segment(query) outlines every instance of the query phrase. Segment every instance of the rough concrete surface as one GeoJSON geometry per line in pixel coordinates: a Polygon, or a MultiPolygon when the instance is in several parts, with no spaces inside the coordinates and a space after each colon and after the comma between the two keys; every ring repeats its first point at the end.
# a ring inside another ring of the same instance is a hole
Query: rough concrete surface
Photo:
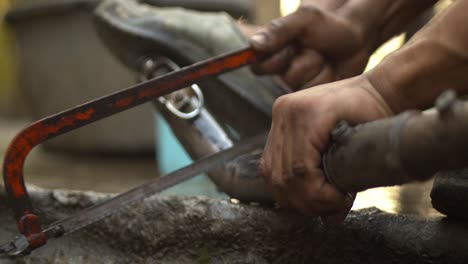
{"type": "Polygon", "coordinates": [[[466,168],[461,170],[453,171],[440,172],[436,175],[433,187],[430,195],[432,199],[432,204],[438,211],[447,215],[450,217],[461,219],[467,221],[468,219],[468,168],[466,168]]]}
{"type": "MultiPolygon", "coordinates": [[[[234,204],[226,200],[218,200],[200,197],[155,196],[121,213],[69,236],[53,241],[28,256],[15,259],[1,259],[0,263],[402,263],[465,263],[468,258],[468,226],[438,218],[428,219],[388,214],[373,208],[352,212],[344,224],[338,227],[325,227],[317,220],[279,211],[268,207],[234,204]]],[[[31,197],[47,223],[102,200],[110,196],[88,192],[48,191],[32,187],[31,197]]],[[[16,231],[11,213],[2,201],[0,211],[0,238],[4,243],[15,236],[16,231]]]]}

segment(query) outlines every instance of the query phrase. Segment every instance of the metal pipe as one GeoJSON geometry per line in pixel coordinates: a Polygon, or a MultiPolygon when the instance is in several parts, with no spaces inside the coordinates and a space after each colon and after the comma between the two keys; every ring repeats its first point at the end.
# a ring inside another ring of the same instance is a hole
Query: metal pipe
{"type": "Polygon", "coordinates": [[[437,171],[457,169],[468,166],[468,103],[457,102],[456,97],[451,90],[442,94],[436,102],[436,111],[425,112],[411,111],[403,113],[395,117],[379,120],[348,129],[345,136],[333,138],[334,142],[324,157],[324,169],[330,181],[340,189],[346,192],[356,192],[379,186],[397,185],[413,181],[421,181],[431,178],[437,171]]]}
{"type": "MultiPolygon", "coordinates": [[[[155,100],[153,104],[157,110],[167,122],[173,132],[184,148],[193,160],[197,160],[203,157],[215,154],[231,147],[235,144],[235,139],[227,133],[226,127],[221,124],[229,124],[229,118],[223,115],[223,113],[218,113],[218,119],[213,115],[212,111],[203,106],[198,115],[190,119],[184,119],[175,115],[163,104],[159,101],[155,100]]],[[[212,181],[216,184],[217,188],[231,197],[244,201],[265,202],[269,202],[273,200],[272,196],[268,192],[262,178],[258,176],[257,171],[259,155],[262,149],[257,149],[254,153],[242,156],[209,172],[208,175],[212,181]]],[[[234,94],[228,95],[229,90],[224,89],[225,96],[230,98],[239,109],[236,113],[241,116],[249,115],[250,123],[257,124],[256,128],[250,124],[241,123],[241,126],[232,124],[229,126],[235,126],[231,129],[237,129],[236,134],[242,137],[246,134],[251,133],[251,129],[262,131],[269,123],[269,118],[261,114],[256,114],[252,113],[252,109],[246,109],[243,101],[238,99],[234,94]]],[[[147,78],[153,78],[163,74],[169,73],[171,69],[163,63],[161,66],[145,74],[147,78]]],[[[203,90],[206,92],[209,86],[223,86],[222,82],[207,83],[207,85],[201,84],[203,90]]],[[[195,108],[200,104],[192,98],[187,107],[189,109],[195,108]]],[[[155,56],[155,59],[149,59],[155,61],[161,61],[167,63],[169,59],[155,56]]],[[[187,89],[183,89],[176,92],[191,97],[187,89]]],[[[209,108],[210,99],[207,102],[209,108]]],[[[172,70],[178,66],[174,65],[172,70]]]]}

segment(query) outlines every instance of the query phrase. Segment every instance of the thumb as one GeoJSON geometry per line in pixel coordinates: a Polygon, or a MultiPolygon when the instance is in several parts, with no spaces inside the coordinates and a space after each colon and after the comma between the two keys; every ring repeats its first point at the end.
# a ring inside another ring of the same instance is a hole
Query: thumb
{"type": "Polygon", "coordinates": [[[300,7],[297,11],[287,16],[271,21],[269,25],[251,37],[250,42],[253,48],[259,52],[269,54],[276,52],[292,44],[297,44],[329,54],[333,56],[341,56],[353,51],[359,46],[361,40],[358,36],[357,28],[353,28],[340,18],[329,14],[312,5],[305,5],[300,7]]]}
{"type": "Polygon", "coordinates": [[[282,49],[295,40],[299,37],[300,33],[304,31],[310,20],[305,17],[303,12],[296,11],[296,12],[284,17],[276,19],[272,21],[264,28],[252,36],[249,41],[253,48],[258,51],[264,53],[272,53],[278,51],[282,49]]]}

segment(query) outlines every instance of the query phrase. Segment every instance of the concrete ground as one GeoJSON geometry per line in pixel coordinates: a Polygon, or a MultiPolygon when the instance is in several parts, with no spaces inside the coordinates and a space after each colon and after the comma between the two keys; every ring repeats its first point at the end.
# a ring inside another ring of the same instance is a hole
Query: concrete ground
{"type": "MultiPolygon", "coordinates": [[[[166,196],[154,196],[128,207],[119,214],[115,214],[68,236],[52,240],[26,257],[14,258],[0,257],[0,264],[32,264],[41,263],[46,264],[67,263],[74,264],[97,263],[242,263],[324,263],[329,264],[350,263],[414,264],[465,263],[468,256],[468,228],[456,222],[441,218],[428,219],[417,217],[384,213],[374,208],[353,211],[341,226],[323,226],[317,218],[310,218],[264,206],[231,203],[226,200],[202,197],[166,196]]],[[[54,191],[31,188],[30,193],[33,204],[41,209],[42,221],[45,225],[106,199],[105,195],[88,192],[54,191]]],[[[13,238],[17,232],[8,211],[0,202],[0,239],[5,240],[13,238]]],[[[0,191],[0,200],[5,198],[0,191]]]]}
{"type": "MultiPolygon", "coordinates": [[[[99,222],[69,236],[53,240],[27,257],[17,258],[0,258],[0,264],[24,263],[292,263],[465,263],[467,249],[466,236],[468,229],[463,225],[442,218],[431,206],[429,194],[433,182],[419,183],[401,187],[379,188],[360,193],[355,203],[355,207],[343,225],[336,227],[324,227],[318,220],[278,211],[268,207],[240,204],[233,200],[175,196],[154,196],[104,220],[99,222]],[[355,210],[374,206],[393,215],[374,209],[355,210]]],[[[26,163],[25,176],[27,183],[48,189],[90,190],[102,193],[118,193],[157,177],[155,157],[133,156],[74,155],[49,152],[40,147],[33,151],[26,163]]],[[[104,200],[110,196],[91,192],[50,191],[31,187],[30,192],[33,203],[40,210],[43,224],[47,225],[70,214],[104,200]]],[[[1,201],[5,199],[4,194],[0,192],[0,235],[2,244],[18,234],[11,213],[1,201]]],[[[0,120],[0,159],[12,137],[29,122],[0,120]]]]}
{"type": "MultiPolygon", "coordinates": [[[[40,147],[33,150],[26,162],[25,173],[25,179],[28,184],[33,184],[43,188],[54,189],[88,190],[106,193],[119,193],[145,182],[158,175],[154,157],[148,156],[110,156],[88,155],[74,155],[49,152],[40,147]]],[[[386,212],[432,217],[440,215],[431,207],[429,193],[432,186],[432,181],[423,183],[411,184],[401,187],[377,188],[359,194],[356,200],[354,209],[360,209],[374,206],[386,212]]],[[[9,142],[15,134],[28,124],[28,121],[10,121],[0,118],[0,165],[3,160],[3,155],[9,142]]]]}

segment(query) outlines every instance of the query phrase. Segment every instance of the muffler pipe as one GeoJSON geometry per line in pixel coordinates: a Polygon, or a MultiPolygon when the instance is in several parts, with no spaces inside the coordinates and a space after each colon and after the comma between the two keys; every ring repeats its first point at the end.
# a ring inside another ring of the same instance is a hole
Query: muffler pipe
{"type": "Polygon", "coordinates": [[[353,127],[340,123],[332,133],[332,139],[333,143],[323,158],[323,167],[329,181],[345,192],[359,192],[373,187],[397,185],[413,181],[421,181],[429,179],[438,171],[458,169],[468,166],[468,103],[457,101],[454,91],[447,91],[436,100],[436,108],[426,112],[414,111],[408,111],[394,117],[379,120],[353,127]]]}

